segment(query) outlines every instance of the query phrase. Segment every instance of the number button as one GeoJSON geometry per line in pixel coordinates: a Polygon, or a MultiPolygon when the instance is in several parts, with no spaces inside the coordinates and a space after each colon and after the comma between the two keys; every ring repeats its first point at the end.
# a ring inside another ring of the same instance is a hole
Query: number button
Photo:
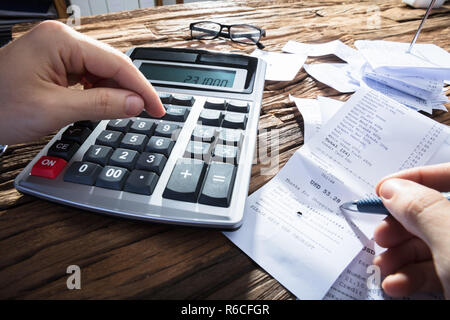
{"type": "Polygon", "coordinates": [[[168,158],[170,154],[174,145],[174,141],[168,138],[162,137],[152,136],[154,137],[151,137],[146,147],[146,151],[149,152],[153,152],[160,153],[166,156],[168,158]]]}
{"type": "Polygon", "coordinates": [[[176,139],[178,134],[180,130],[180,126],[176,124],[162,122],[157,125],[155,132],[155,135],[163,137],[168,137],[173,139],[174,140],[176,139]]]}
{"type": "Polygon", "coordinates": [[[130,170],[132,170],[138,157],[138,152],[134,150],[125,149],[121,148],[117,148],[113,153],[109,161],[109,165],[117,166],[126,168],[130,170]]]}
{"type": "Polygon", "coordinates": [[[140,134],[131,133],[127,133],[124,138],[123,137],[120,147],[125,148],[136,150],[140,152],[142,152],[143,151],[148,140],[147,136],[140,134]]]}
{"type": "Polygon", "coordinates": [[[109,146],[113,148],[114,148],[118,147],[124,135],[120,132],[107,130],[103,130],[99,135],[96,140],[96,144],[109,146]]]}
{"type": "Polygon", "coordinates": [[[134,121],[130,128],[130,132],[132,132],[147,135],[152,135],[154,131],[155,125],[154,121],[141,119],[139,120],[134,121]]]}
{"type": "Polygon", "coordinates": [[[97,186],[109,189],[121,190],[129,173],[128,169],[111,166],[105,166],[98,177],[96,182],[96,186],[97,186]]]}
{"type": "Polygon", "coordinates": [[[51,156],[61,158],[67,161],[69,161],[76,152],[80,146],[77,143],[69,141],[64,141],[58,140],[50,147],[48,151],[48,155],[51,156]]]}
{"type": "Polygon", "coordinates": [[[167,161],[167,159],[164,155],[157,153],[149,153],[145,152],[140,155],[136,163],[136,168],[157,173],[159,175],[161,175],[167,161]]]}
{"type": "Polygon", "coordinates": [[[152,194],[157,183],[159,177],[155,173],[139,170],[133,170],[127,179],[124,187],[124,191],[140,194],[146,195],[150,195],[152,194]]]}
{"type": "Polygon", "coordinates": [[[114,150],[110,147],[98,145],[92,145],[85,154],[83,158],[83,162],[84,161],[95,163],[104,166],[108,163],[110,157],[114,150]]]}
{"type": "Polygon", "coordinates": [[[64,176],[64,181],[88,185],[94,185],[97,177],[103,168],[97,164],[86,162],[74,162],[69,168],[66,172],[64,176]]]}
{"type": "Polygon", "coordinates": [[[113,119],[108,122],[107,127],[108,130],[112,130],[117,131],[124,132],[124,133],[128,131],[128,130],[131,125],[131,120],[129,119],[113,119]]]}

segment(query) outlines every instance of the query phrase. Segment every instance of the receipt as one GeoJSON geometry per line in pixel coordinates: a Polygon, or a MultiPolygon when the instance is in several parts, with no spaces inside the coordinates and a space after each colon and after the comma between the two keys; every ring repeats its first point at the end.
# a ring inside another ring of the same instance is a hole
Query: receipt
{"type": "Polygon", "coordinates": [[[450,79],[450,54],[445,50],[433,44],[415,44],[410,54],[406,52],[411,44],[405,43],[375,40],[377,41],[359,40],[354,43],[358,50],[364,57],[370,65],[376,71],[382,71],[400,74],[405,74],[423,76],[436,80],[443,80],[450,79]]]}
{"type": "Polygon", "coordinates": [[[355,64],[364,62],[362,55],[356,50],[350,47],[339,40],[335,40],[330,42],[314,44],[310,44],[302,43],[290,40],[286,43],[282,49],[285,52],[303,54],[310,56],[316,57],[317,56],[334,55],[347,62],[355,64]]]}
{"type": "Polygon", "coordinates": [[[371,89],[360,88],[308,142],[293,155],[276,177],[249,197],[246,203],[244,223],[238,231],[224,233],[226,236],[290,291],[301,299],[322,299],[335,281],[373,235],[374,228],[386,216],[382,215],[368,215],[350,216],[341,212],[339,207],[342,203],[374,195],[375,185],[384,176],[402,169],[426,164],[443,145],[448,138],[449,133],[445,126],[418,113],[371,89]]]}
{"type": "Polygon", "coordinates": [[[324,297],[325,300],[407,300],[427,300],[436,299],[443,300],[443,296],[439,294],[416,294],[412,296],[399,299],[395,299],[385,294],[381,287],[382,278],[376,272],[372,266],[375,255],[379,254],[374,240],[368,242],[361,251],[339,277],[324,297]]]}
{"type": "Polygon", "coordinates": [[[250,55],[263,59],[267,64],[266,75],[265,79],[273,81],[289,81],[293,80],[307,58],[306,55],[300,54],[291,54],[272,52],[265,51],[257,49],[250,55]]]}
{"type": "Polygon", "coordinates": [[[320,64],[305,64],[304,67],[305,71],[311,76],[317,80],[331,87],[340,92],[344,93],[355,92],[359,88],[359,84],[350,75],[349,65],[345,63],[322,63],[320,64]]]}

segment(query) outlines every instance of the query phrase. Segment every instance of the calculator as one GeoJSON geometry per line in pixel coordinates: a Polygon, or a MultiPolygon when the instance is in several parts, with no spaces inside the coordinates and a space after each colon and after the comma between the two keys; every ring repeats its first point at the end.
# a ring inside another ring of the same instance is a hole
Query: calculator
{"type": "Polygon", "coordinates": [[[188,49],[136,47],[126,52],[135,65],[154,86],[166,110],[166,114],[161,118],[153,118],[144,111],[138,117],[97,121],[79,121],[62,128],[15,179],[15,187],[21,192],[59,203],[95,212],[128,218],[165,223],[232,229],[241,226],[250,179],[263,91],[266,65],[263,60],[247,55],[188,49]]]}

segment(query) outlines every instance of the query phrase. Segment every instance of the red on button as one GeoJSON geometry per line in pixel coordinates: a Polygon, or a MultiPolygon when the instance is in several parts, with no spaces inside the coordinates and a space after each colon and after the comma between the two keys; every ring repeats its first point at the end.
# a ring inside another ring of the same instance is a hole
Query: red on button
{"type": "Polygon", "coordinates": [[[34,165],[31,171],[31,175],[36,176],[52,179],[56,178],[61,171],[67,163],[65,160],[56,157],[46,156],[42,156],[34,165]]]}

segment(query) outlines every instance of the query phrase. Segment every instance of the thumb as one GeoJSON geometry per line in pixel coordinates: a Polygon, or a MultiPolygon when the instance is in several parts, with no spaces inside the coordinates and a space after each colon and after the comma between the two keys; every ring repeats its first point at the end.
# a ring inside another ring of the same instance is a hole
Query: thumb
{"type": "Polygon", "coordinates": [[[450,202],[437,191],[426,187],[412,181],[392,178],[383,182],[380,188],[380,195],[385,206],[396,220],[401,224],[410,232],[425,241],[432,250],[446,245],[447,234],[450,227],[450,202]]]}
{"type": "Polygon", "coordinates": [[[62,88],[60,93],[63,95],[61,100],[64,104],[64,108],[59,108],[64,114],[64,116],[68,122],[73,122],[76,120],[98,120],[120,118],[126,118],[138,115],[144,108],[144,101],[140,96],[133,92],[128,90],[113,88],[96,88],[84,90],[62,88]]]}

